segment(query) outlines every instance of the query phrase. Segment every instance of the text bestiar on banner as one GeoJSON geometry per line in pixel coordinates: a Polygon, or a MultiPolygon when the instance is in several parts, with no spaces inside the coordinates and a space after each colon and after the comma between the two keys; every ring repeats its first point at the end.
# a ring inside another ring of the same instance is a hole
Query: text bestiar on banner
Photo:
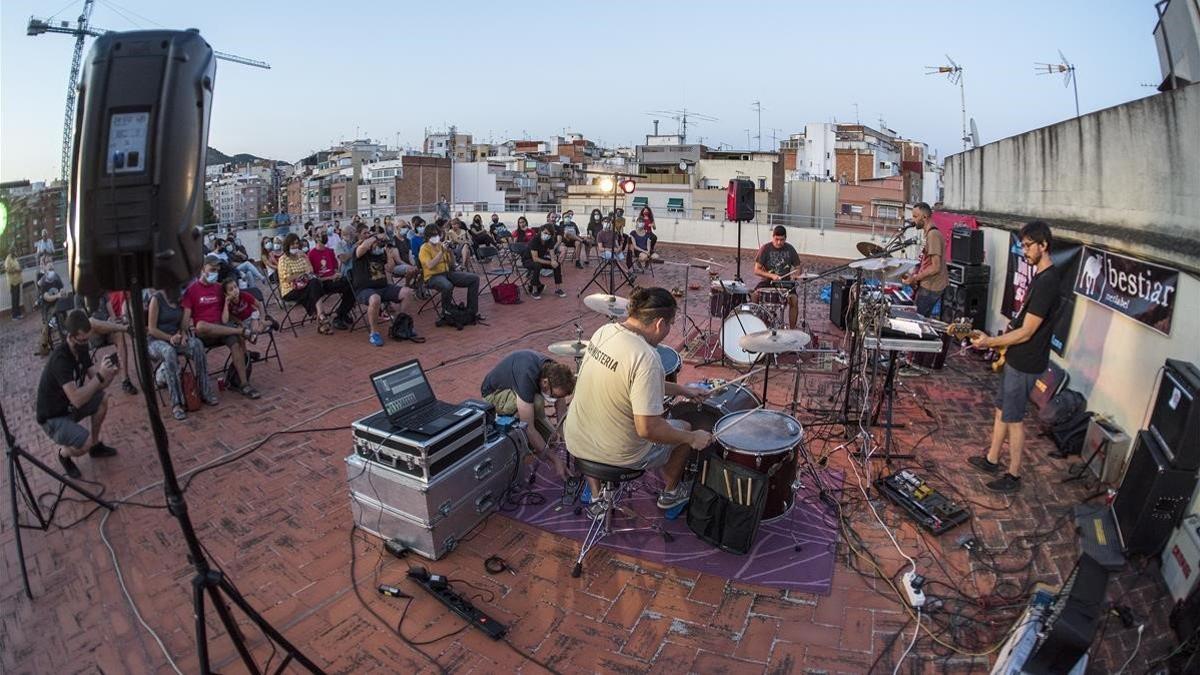
{"type": "Polygon", "coordinates": [[[1085,245],[1083,259],[1075,278],[1074,293],[1124,314],[1166,335],[1170,334],[1179,276],[1177,270],[1085,245]]]}

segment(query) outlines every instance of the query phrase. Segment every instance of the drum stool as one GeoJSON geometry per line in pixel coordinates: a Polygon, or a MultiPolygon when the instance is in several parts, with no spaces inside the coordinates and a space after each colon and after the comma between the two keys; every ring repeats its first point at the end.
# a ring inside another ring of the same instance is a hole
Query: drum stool
{"type": "MultiPolygon", "coordinates": [[[[581,576],[583,560],[589,551],[601,540],[609,534],[650,530],[658,533],[668,542],[673,541],[673,536],[659,525],[651,522],[631,509],[620,505],[621,499],[636,488],[632,487],[632,482],[644,475],[644,470],[610,465],[574,457],[575,466],[584,476],[598,479],[601,487],[599,494],[592,494],[592,503],[589,508],[599,505],[603,509],[602,513],[594,516],[589,513],[591,521],[570,576],[577,578],[581,576]],[[612,529],[612,519],[617,510],[636,520],[644,521],[647,527],[632,527],[612,529]]],[[[578,508],[575,513],[581,513],[583,508],[578,508]]]]}

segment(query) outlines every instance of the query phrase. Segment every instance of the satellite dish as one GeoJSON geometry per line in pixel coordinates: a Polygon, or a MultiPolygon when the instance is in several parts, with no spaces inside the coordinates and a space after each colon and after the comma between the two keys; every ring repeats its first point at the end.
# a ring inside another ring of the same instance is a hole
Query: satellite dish
{"type": "Polygon", "coordinates": [[[970,138],[973,148],[978,148],[980,144],[979,136],[977,128],[976,123],[973,117],[970,120],[970,138]]]}
{"type": "Polygon", "coordinates": [[[688,162],[685,160],[679,160],[678,166],[680,170],[686,172],[689,166],[688,162]]]}

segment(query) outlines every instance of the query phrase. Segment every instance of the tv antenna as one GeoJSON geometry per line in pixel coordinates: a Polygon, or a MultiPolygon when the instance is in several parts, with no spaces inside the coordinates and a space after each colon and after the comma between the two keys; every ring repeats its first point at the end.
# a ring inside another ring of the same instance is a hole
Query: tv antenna
{"type": "Polygon", "coordinates": [[[1080,116],[1076,76],[1075,74],[1076,68],[1059,49],[1058,54],[1061,60],[1057,63],[1035,63],[1035,73],[1038,75],[1047,75],[1062,74],[1064,77],[1063,82],[1064,88],[1067,86],[1073,86],[1076,117],[1080,116]]]}
{"type": "Polygon", "coordinates": [[[689,119],[696,121],[718,121],[718,118],[690,111],[685,108],[680,110],[661,110],[646,112],[645,114],[653,116],[658,115],[665,116],[676,121],[678,125],[681,144],[686,142],[689,119]]]}
{"type": "Polygon", "coordinates": [[[757,150],[761,151],[762,130],[761,121],[761,114],[764,109],[760,101],[756,100],[751,105],[757,114],[757,134],[755,138],[757,142],[757,150]]]}
{"type": "Polygon", "coordinates": [[[959,86],[960,92],[962,123],[962,141],[964,150],[969,149],[970,138],[967,129],[967,120],[965,104],[965,87],[963,81],[964,69],[952,59],[949,55],[945,55],[948,65],[932,66],[926,66],[926,75],[946,75],[950,84],[959,86]]]}
{"type": "Polygon", "coordinates": [[[972,145],[972,148],[978,148],[981,144],[975,120],[972,116],[970,120],[970,137],[972,145]]]}

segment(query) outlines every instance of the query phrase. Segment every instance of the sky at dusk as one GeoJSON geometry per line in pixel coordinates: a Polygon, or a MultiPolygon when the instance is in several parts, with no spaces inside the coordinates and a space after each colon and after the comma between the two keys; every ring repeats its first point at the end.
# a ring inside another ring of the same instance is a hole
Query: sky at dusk
{"type": "MultiPolygon", "coordinates": [[[[453,124],[479,141],[550,137],[567,129],[608,146],[636,144],[661,118],[660,134],[675,131],[676,122],[645,112],[686,108],[718,119],[689,126],[689,140],[745,148],[758,123],[751,103],[762,101],[762,148],[811,122],[856,120],[877,127],[880,118],[902,136],[927,142],[943,156],[961,150],[959,90],[943,78],[924,75],[924,67],[943,63],[947,53],[964,67],[967,111],[985,143],[1073,117],[1073,95],[1058,76],[1034,76],[1034,62],[1056,60],[1060,48],[1078,67],[1080,108],[1084,114],[1153,94],[1160,77],[1152,33],[1156,15],[1151,0],[956,2],[622,2],[275,2],[99,0],[92,24],[109,30],[197,27],[215,49],[270,62],[269,71],[219,61],[209,143],[227,154],[243,152],[290,161],[354,136],[419,148],[426,128],[440,129],[453,124]]],[[[58,177],[63,109],[73,38],[63,35],[25,36],[30,15],[74,21],[83,2],[7,0],[0,4],[0,181],[58,177]]]]}

